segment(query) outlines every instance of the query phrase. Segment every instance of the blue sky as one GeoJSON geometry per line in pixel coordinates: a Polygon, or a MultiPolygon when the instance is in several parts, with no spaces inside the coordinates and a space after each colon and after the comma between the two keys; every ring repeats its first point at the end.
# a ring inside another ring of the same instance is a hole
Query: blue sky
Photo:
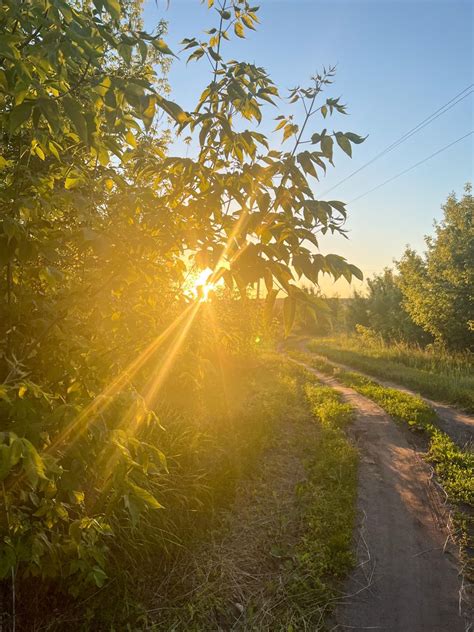
{"type": "MultiPolygon", "coordinates": [[[[363,145],[355,146],[352,160],[341,153],[336,156],[335,167],[314,191],[321,193],[354,171],[457,94],[474,82],[473,5],[470,1],[442,0],[263,0],[260,4],[260,26],[244,40],[232,39],[223,51],[223,56],[253,62],[266,69],[285,97],[287,88],[306,83],[311,74],[325,66],[338,63],[336,80],[328,95],[342,96],[351,116],[335,118],[329,127],[370,136],[363,145]]],[[[433,218],[441,219],[440,206],[452,190],[462,195],[464,183],[473,180],[473,158],[474,142],[471,136],[407,174],[349,206],[349,240],[329,237],[321,241],[321,251],[342,254],[369,275],[380,270],[401,255],[406,243],[423,251],[423,236],[432,230],[433,218]]],[[[472,94],[397,148],[330,193],[329,198],[349,201],[474,129],[472,94]]],[[[197,0],[171,0],[168,7],[165,0],[144,0],[145,27],[150,31],[162,17],[169,22],[167,42],[176,52],[183,37],[199,36],[204,29],[216,25],[216,16],[197,0]]],[[[184,53],[174,62],[169,75],[173,99],[186,108],[192,108],[209,79],[209,67],[205,61],[186,65],[184,53]]],[[[350,290],[345,282],[325,283],[322,288],[329,294],[347,295],[350,290]]],[[[281,101],[280,112],[291,112],[290,108],[281,101]]],[[[278,148],[282,136],[274,136],[273,145],[278,148]]],[[[313,132],[325,126],[316,121],[313,132]]],[[[269,133],[273,126],[267,124],[262,131],[269,133]]],[[[270,118],[280,113],[269,108],[270,118]]]]}

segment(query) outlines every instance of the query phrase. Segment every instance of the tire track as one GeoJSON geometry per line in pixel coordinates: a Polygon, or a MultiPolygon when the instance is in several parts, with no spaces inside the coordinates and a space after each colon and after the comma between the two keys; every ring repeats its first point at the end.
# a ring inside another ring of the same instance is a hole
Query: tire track
{"type": "Polygon", "coordinates": [[[430,399],[406,387],[390,381],[382,379],[374,374],[370,374],[351,366],[336,362],[325,355],[310,351],[306,347],[305,343],[298,348],[309,355],[316,355],[326,360],[335,367],[351,372],[355,372],[376,382],[383,386],[394,389],[412,396],[420,398],[433,408],[438,418],[437,423],[438,427],[443,431],[461,448],[474,448],[474,416],[457,409],[453,406],[430,399]]]}
{"type": "Polygon", "coordinates": [[[351,432],[361,454],[358,476],[358,520],[354,544],[357,555],[357,567],[348,579],[343,600],[338,607],[333,631],[350,630],[375,630],[395,632],[459,632],[470,629],[458,567],[457,550],[450,542],[448,526],[449,514],[432,482],[432,471],[408,442],[406,435],[377,404],[303,363],[298,362],[324,383],[339,391],[356,412],[351,432]]]}

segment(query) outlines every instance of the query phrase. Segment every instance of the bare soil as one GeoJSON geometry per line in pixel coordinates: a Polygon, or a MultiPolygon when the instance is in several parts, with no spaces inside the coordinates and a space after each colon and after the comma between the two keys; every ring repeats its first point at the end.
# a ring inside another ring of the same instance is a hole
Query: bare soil
{"type": "Polygon", "coordinates": [[[423,461],[407,435],[379,406],[347,387],[307,366],[319,379],[339,391],[354,408],[356,412],[352,433],[361,455],[358,477],[358,522],[355,535],[358,565],[349,578],[345,588],[346,596],[338,607],[333,630],[380,630],[394,632],[455,632],[472,629],[466,593],[460,574],[456,547],[451,543],[449,529],[449,512],[433,480],[432,469],[423,461]]]}
{"type": "MultiPolygon", "coordinates": [[[[331,364],[344,370],[356,372],[370,379],[373,379],[383,386],[389,387],[414,396],[418,397],[428,403],[435,411],[438,417],[438,425],[455,443],[461,447],[474,447],[474,416],[459,410],[452,406],[426,398],[417,392],[400,385],[363,372],[356,368],[328,359],[331,364]]],[[[310,353],[304,344],[299,347],[303,352],[310,353]]]]}

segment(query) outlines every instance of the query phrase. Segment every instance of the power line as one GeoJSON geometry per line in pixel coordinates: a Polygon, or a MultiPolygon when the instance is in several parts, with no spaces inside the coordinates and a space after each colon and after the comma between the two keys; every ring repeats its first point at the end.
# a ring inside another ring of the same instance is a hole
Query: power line
{"type": "Polygon", "coordinates": [[[474,84],[471,84],[463,90],[407,132],[367,162],[321,194],[321,197],[323,197],[373,163],[377,160],[397,147],[425,127],[444,114],[464,99],[474,92],[472,89],[474,84]]]}
{"type": "Polygon", "coordinates": [[[358,200],[372,192],[382,187],[419,166],[420,165],[441,153],[474,133],[474,129],[468,133],[435,152],[427,157],[408,168],[404,170],[373,188],[369,190],[355,198],[350,201],[349,204],[354,202],[358,200]]]}

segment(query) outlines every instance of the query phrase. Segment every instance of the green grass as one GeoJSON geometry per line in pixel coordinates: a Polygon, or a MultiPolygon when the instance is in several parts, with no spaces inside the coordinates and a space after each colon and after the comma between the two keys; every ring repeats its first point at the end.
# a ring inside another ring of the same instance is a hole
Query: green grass
{"type": "Polygon", "coordinates": [[[428,437],[428,448],[425,458],[433,467],[437,477],[454,509],[454,524],[457,531],[457,539],[460,546],[465,576],[470,579],[474,579],[474,572],[472,554],[468,553],[474,548],[473,534],[474,526],[472,511],[474,504],[474,452],[460,449],[447,434],[436,427],[437,416],[434,410],[421,398],[384,386],[358,373],[344,370],[331,364],[323,357],[295,352],[290,354],[300,361],[305,361],[322,373],[335,378],[342,383],[375,402],[389,414],[397,420],[408,425],[415,432],[422,432],[428,437]]]}
{"type": "MultiPolygon", "coordinates": [[[[290,598],[289,606],[293,611],[305,614],[307,624],[307,613],[312,611],[319,604],[328,604],[337,596],[340,582],[354,566],[354,557],[351,545],[354,524],[358,457],[356,449],[350,444],[343,430],[351,420],[353,412],[350,405],[342,403],[339,394],[332,389],[313,382],[314,378],[309,377],[305,387],[306,398],[315,421],[320,425],[320,440],[310,451],[306,463],[307,479],[297,489],[302,508],[302,518],[306,528],[296,548],[296,563],[287,583],[287,591],[290,598]]],[[[292,629],[316,629],[310,625],[306,628],[294,624],[292,629]]],[[[332,609],[326,605],[327,613],[332,609]]]]}
{"type": "MultiPolygon", "coordinates": [[[[217,508],[215,523],[198,549],[190,549],[170,581],[173,589],[161,616],[148,621],[149,629],[201,632],[212,629],[285,632],[301,630],[322,630],[340,592],[342,582],[354,564],[352,548],[357,478],[357,452],[345,436],[344,429],[352,418],[352,410],[333,389],[321,385],[311,373],[291,363],[282,363],[280,356],[273,360],[279,368],[278,388],[275,393],[275,382],[263,384],[259,399],[264,399],[269,422],[266,426],[267,441],[257,457],[258,467],[242,472],[233,504],[217,508]]],[[[272,362],[267,363],[267,371],[273,372],[272,362]]]]}
{"type": "Polygon", "coordinates": [[[436,414],[432,408],[420,398],[381,385],[376,382],[357,373],[341,371],[338,375],[338,380],[379,404],[385,411],[393,417],[408,424],[412,429],[425,431],[430,440],[429,447],[426,459],[433,464],[438,477],[449,498],[454,501],[474,505],[474,489],[472,473],[474,469],[474,453],[462,450],[451,440],[449,436],[436,427],[436,414]]]}
{"type": "Polygon", "coordinates": [[[472,354],[450,354],[441,351],[427,350],[402,344],[388,345],[376,340],[369,339],[359,336],[338,336],[340,337],[314,339],[308,344],[309,349],[336,362],[348,365],[371,375],[395,382],[415,390],[428,397],[462,407],[470,412],[474,412],[474,376],[472,360],[472,354]]]}
{"type": "Polygon", "coordinates": [[[419,397],[384,386],[369,378],[356,372],[344,370],[331,364],[324,358],[316,356],[310,356],[297,352],[292,354],[299,359],[309,360],[311,365],[316,369],[327,375],[336,377],[339,381],[380,405],[387,413],[396,419],[405,423],[414,431],[422,431],[426,433],[430,441],[426,459],[433,464],[437,475],[450,500],[474,506],[474,487],[472,473],[474,469],[474,452],[460,449],[448,435],[436,427],[437,419],[435,411],[424,401],[419,397]]]}

